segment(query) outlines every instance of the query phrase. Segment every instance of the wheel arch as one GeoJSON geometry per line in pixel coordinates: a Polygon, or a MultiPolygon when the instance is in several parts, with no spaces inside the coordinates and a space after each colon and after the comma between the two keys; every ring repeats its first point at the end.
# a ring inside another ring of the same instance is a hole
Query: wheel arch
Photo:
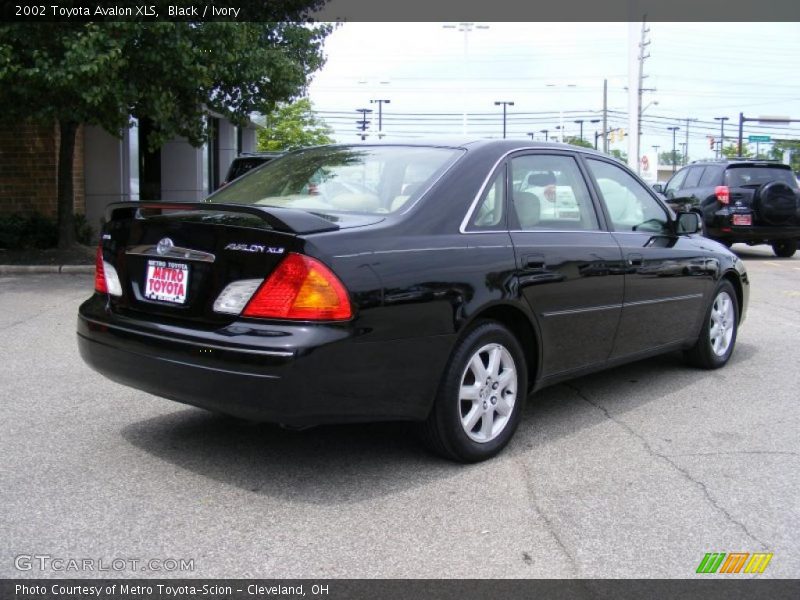
{"type": "Polygon", "coordinates": [[[735,270],[731,269],[726,271],[721,277],[721,281],[726,280],[731,283],[735,291],[738,311],[737,312],[740,324],[743,317],[744,292],[739,275],[735,270]]]}
{"type": "Polygon", "coordinates": [[[475,313],[462,327],[462,332],[469,330],[474,323],[483,320],[491,320],[496,321],[506,326],[517,339],[521,345],[525,355],[528,378],[528,388],[532,390],[536,382],[536,376],[540,372],[541,338],[533,320],[522,308],[510,303],[501,303],[488,306],[475,313]]]}

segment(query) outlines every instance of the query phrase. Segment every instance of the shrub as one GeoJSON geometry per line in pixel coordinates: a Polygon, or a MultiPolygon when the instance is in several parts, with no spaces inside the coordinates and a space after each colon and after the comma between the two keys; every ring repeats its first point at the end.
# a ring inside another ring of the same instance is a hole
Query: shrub
{"type": "MultiPolygon", "coordinates": [[[[29,215],[14,214],[6,216],[0,216],[0,248],[9,249],[27,249],[32,248],[43,249],[57,246],[58,236],[56,220],[37,213],[29,215]]],[[[75,229],[77,242],[88,246],[92,242],[93,231],[83,214],[75,214],[75,229]]]]}

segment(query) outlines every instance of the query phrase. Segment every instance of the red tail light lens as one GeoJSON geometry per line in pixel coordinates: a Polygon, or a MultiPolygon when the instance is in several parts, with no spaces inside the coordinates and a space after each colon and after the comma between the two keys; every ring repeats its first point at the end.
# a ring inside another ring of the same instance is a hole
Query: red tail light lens
{"type": "Polygon", "coordinates": [[[730,200],[730,192],[728,186],[716,186],[715,190],[715,194],[717,199],[721,204],[728,205],[730,200]]]}
{"type": "Polygon", "coordinates": [[[101,293],[109,293],[104,271],[102,246],[98,245],[96,253],[95,276],[95,284],[94,282],[95,291],[101,293]]]}
{"type": "Polygon", "coordinates": [[[324,264],[310,257],[294,253],[289,253],[267,280],[263,283],[250,300],[241,315],[248,317],[307,320],[347,320],[353,315],[347,291],[339,280],[324,264]]]}

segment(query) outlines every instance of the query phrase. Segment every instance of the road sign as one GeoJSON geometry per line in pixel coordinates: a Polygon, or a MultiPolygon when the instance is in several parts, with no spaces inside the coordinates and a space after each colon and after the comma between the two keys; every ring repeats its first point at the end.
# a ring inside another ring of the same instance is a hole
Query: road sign
{"type": "Polygon", "coordinates": [[[769,142],[771,141],[771,137],[767,135],[751,135],[749,136],[748,137],[748,142],[769,142]]]}

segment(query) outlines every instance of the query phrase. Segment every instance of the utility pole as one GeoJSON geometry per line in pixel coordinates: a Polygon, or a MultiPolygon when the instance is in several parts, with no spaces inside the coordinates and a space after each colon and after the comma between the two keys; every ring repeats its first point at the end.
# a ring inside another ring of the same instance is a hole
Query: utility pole
{"type": "Polygon", "coordinates": [[[680,128],[676,126],[671,127],[666,128],[672,132],[673,139],[672,150],[672,170],[674,174],[676,170],[676,133],[680,128]]]}
{"type": "Polygon", "coordinates": [[[361,119],[356,121],[357,127],[361,132],[360,136],[362,141],[366,141],[366,131],[371,120],[367,120],[367,114],[372,113],[372,109],[360,108],[355,111],[361,113],[361,119]]]}
{"type": "Polygon", "coordinates": [[[371,99],[370,102],[371,104],[376,103],[378,104],[378,126],[379,138],[382,138],[382,108],[383,104],[390,104],[391,101],[388,99],[371,99]]]}
{"type": "Polygon", "coordinates": [[[686,124],[685,134],[685,138],[684,165],[688,161],[689,137],[689,132],[690,122],[698,120],[695,118],[690,118],[688,117],[684,119],[686,124]]]}
{"type": "Polygon", "coordinates": [[[644,61],[651,56],[645,51],[651,42],[646,38],[649,31],[644,20],[641,25],[640,40],[637,47],[634,43],[636,28],[636,23],[630,23],[629,36],[631,46],[629,50],[630,59],[629,66],[629,131],[636,133],[628,137],[628,161],[629,167],[640,173],[640,137],[642,106],[642,96],[644,91],[643,84],[646,77],[644,73],[644,61]]]}
{"type": "Polygon", "coordinates": [[[721,158],[724,145],[724,127],[725,121],[729,120],[729,117],[714,117],[714,119],[720,121],[720,127],[721,125],[720,134],[720,142],[718,146],[717,155],[716,153],[717,158],[721,158]]]}
{"type": "Polygon", "coordinates": [[[603,145],[603,152],[607,154],[608,152],[608,132],[607,128],[608,114],[608,100],[607,79],[604,79],[603,86],[603,110],[602,123],[603,145]]]}
{"type": "Polygon", "coordinates": [[[503,105],[503,139],[507,138],[506,137],[506,130],[507,110],[507,106],[514,106],[514,101],[495,101],[493,105],[498,106],[503,105]]]}
{"type": "Polygon", "coordinates": [[[682,142],[679,144],[682,148],[682,152],[683,156],[682,161],[682,165],[684,166],[686,165],[688,161],[687,154],[687,149],[688,147],[686,142],[682,142]]]}

